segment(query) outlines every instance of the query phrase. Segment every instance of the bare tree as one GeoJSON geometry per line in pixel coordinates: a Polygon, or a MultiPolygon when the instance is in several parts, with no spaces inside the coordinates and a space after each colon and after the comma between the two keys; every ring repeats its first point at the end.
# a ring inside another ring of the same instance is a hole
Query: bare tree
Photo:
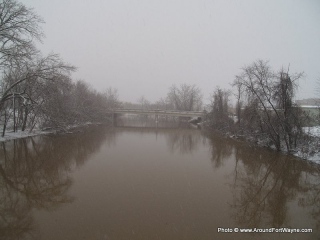
{"type": "Polygon", "coordinates": [[[317,83],[316,91],[316,95],[317,95],[319,99],[320,97],[320,78],[318,78],[317,83]]]}
{"type": "Polygon", "coordinates": [[[119,100],[119,96],[118,91],[116,88],[109,87],[104,93],[105,98],[107,102],[107,105],[108,109],[112,109],[119,108],[121,104],[119,100]]]}
{"type": "Polygon", "coordinates": [[[58,85],[60,80],[67,78],[71,72],[76,68],[63,62],[58,55],[52,54],[46,57],[38,58],[31,60],[25,62],[18,67],[16,66],[7,67],[3,72],[3,76],[0,94],[0,113],[4,111],[5,102],[13,102],[13,106],[7,105],[5,106],[14,108],[13,109],[14,130],[16,127],[16,116],[19,116],[22,124],[22,130],[24,130],[26,125],[27,119],[36,103],[39,107],[50,94],[48,92],[53,89],[49,87],[48,82],[51,82],[58,85]]]}
{"type": "Polygon", "coordinates": [[[81,81],[73,83],[70,77],[71,73],[76,68],[62,61],[58,55],[51,54],[43,58],[33,44],[35,39],[41,41],[43,34],[39,26],[44,21],[30,9],[14,0],[3,0],[0,4],[0,119],[3,126],[2,134],[4,135],[7,127],[8,122],[13,122],[13,130],[16,131],[19,127],[23,131],[29,126],[31,131],[37,124],[40,127],[53,127],[65,130],[68,125],[81,124],[93,121],[100,121],[107,120],[106,113],[106,109],[119,106],[118,95],[116,89],[108,89],[104,95],[90,88],[89,85],[81,81]]]}
{"type": "Polygon", "coordinates": [[[169,99],[163,98],[161,98],[155,102],[154,105],[154,106],[156,109],[167,110],[173,109],[173,107],[168,100],[169,99]]]}
{"type": "Polygon", "coordinates": [[[282,69],[278,74],[272,71],[267,61],[259,60],[250,65],[243,68],[241,74],[237,76],[233,84],[239,91],[239,87],[243,88],[243,94],[247,101],[247,125],[251,124],[250,121],[254,118],[255,131],[259,130],[260,135],[266,134],[277,150],[281,150],[281,143],[284,142],[288,152],[291,148],[294,141],[293,137],[298,128],[302,129],[298,121],[300,117],[296,115],[300,112],[298,111],[294,111],[292,100],[294,95],[294,91],[296,87],[296,83],[303,75],[303,73],[293,74],[289,75],[289,70],[285,73],[282,69]]]}
{"type": "Polygon", "coordinates": [[[19,64],[22,60],[26,59],[30,59],[30,56],[37,52],[33,44],[34,39],[40,40],[43,36],[42,30],[39,25],[44,21],[31,9],[27,8],[22,4],[14,0],[3,0],[0,4],[0,68],[1,70],[4,66],[15,65],[19,64]]]}
{"type": "Polygon", "coordinates": [[[212,127],[216,129],[220,129],[220,130],[228,128],[229,129],[231,122],[233,123],[229,117],[229,109],[228,105],[230,92],[226,90],[222,90],[221,88],[217,87],[214,92],[212,96],[211,108],[210,117],[212,127]]]}
{"type": "Polygon", "coordinates": [[[187,111],[192,111],[201,110],[202,106],[202,95],[200,89],[194,85],[181,84],[180,87],[175,86],[177,85],[172,85],[169,91],[167,98],[168,98],[168,102],[174,106],[174,109],[178,110],[187,111]]]}
{"type": "Polygon", "coordinates": [[[148,109],[150,106],[150,102],[143,96],[142,96],[138,99],[138,103],[140,104],[141,109],[148,109]]]}
{"type": "Polygon", "coordinates": [[[59,78],[56,82],[52,81],[47,81],[44,86],[45,86],[45,91],[42,93],[46,96],[41,95],[41,102],[36,106],[38,111],[37,122],[39,126],[43,128],[52,127],[56,129],[61,129],[65,130],[67,125],[71,125],[80,119],[80,115],[76,115],[78,109],[73,103],[74,96],[73,93],[73,84],[70,78],[67,77],[63,78],[59,78]]]}
{"type": "Polygon", "coordinates": [[[62,62],[58,55],[51,54],[46,57],[41,57],[38,50],[34,46],[34,40],[41,41],[43,34],[40,25],[43,21],[33,10],[14,0],[3,0],[0,4],[0,69],[1,73],[0,78],[0,112],[5,114],[3,133],[5,132],[7,112],[10,107],[13,117],[13,128],[14,132],[20,125],[24,131],[30,114],[35,115],[34,103],[40,104],[45,97],[44,92],[49,89],[44,88],[46,81],[55,81],[68,75],[75,68],[62,62]]]}
{"type": "Polygon", "coordinates": [[[319,125],[320,125],[320,79],[319,77],[317,81],[316,85],[317,84],[315,92],[318,99],[317,98],[317,103],[316,105],[318,106],[318,110],[316,114],[316,124],[319,125]]]}
{"type": "Polygon", "coordinates": [[[234,82],[232,84],[233,87],[236,87],[236,93],[234,94],[236,97],[237,102],[236,103],[236,111],[237,121],[240,128],[241,126],[241,111],[243,103],[243,98],[242,100],[243,94],[243,90],[244,92],[243,86],[240,78],[239,80],[237,75],[236,78],[234,82]]]}

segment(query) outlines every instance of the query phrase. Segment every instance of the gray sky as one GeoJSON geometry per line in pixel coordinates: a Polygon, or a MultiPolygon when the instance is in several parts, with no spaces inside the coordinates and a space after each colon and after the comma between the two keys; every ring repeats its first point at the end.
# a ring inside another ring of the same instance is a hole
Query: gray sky
{"type": "Polygon", "coordinates": [[[23,0],[24,5],[32,8],[47,22],[42,26],[46,37],[39,47],[45,55],[51,52],[60,54],[65,61],[79,68],[73,75],[73,79],[82,79],[100,92],[111,86],[118,89],[121,100],[136,102],[142,95],[151,101],[156,101],[161,97],[165,97],[171,85],[184,83],[195,84],[202,90],[206,102],[216,86],[231,88],[229,84],[233,81],[235,75],[240,73],[242,67],[258,59],[269,60],[272,67],[276,70],[289,65],[291,73],[305,71],[305,77],[301,82],[297,99],[315,97],[316,80],[320,78],[320,1],[316,0],[264,0],[246,0],[242,1],[212,0],[75,0],[23,0]]]}

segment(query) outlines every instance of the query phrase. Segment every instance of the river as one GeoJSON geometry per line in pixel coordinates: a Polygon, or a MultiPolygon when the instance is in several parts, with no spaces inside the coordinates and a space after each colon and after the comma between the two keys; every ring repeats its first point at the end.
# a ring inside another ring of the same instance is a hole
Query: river
{"type": "Polygon", "coordinates": [[[0,239],[43,239],[47,240],[66,239],[106,239],[110,240],[125,239],[302,239],[317,239],[320,234],[320,174],[318,166],[292,157],[213,135],[209,136],[203,135],[200,130],[181,126],[173,128],[166,126],[123,126],[114,127],[93,126],[82,129],[73,134],[40,136],[1,143],[0,162],[0,239]],[[254,228],[258,231],[284,231],[280,228],[297,229],[312,229],[312,233],[237,233],[243,228],[254,228]]]}

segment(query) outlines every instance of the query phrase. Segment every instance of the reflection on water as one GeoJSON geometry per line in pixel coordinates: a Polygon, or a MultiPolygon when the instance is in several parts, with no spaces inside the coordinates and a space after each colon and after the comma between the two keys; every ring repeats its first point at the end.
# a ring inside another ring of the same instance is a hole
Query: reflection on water
{"type": "Polygon", "coordinates": [[[211,138],[212,158],[214,167],[218,169],[223,163],[227,159],[232,155],[233,159],[233,170],[229,173],[230,180],[229,185],[233,194],[233,198],[231,204],[233,211],[232,216],[238,226],[245,228],[258,228],[273,227],[277,228],[286,227],[295,227],[290,221],[300,221],[299,227],[319,229],[320,225],[320,167],[314,164],[296,159],[291,156],[279,154],[275,152],[259,148],[250,147],[243,143],[238,143],[224,139],[218,138],[211,138]],[[302,215],[295,215],[295,209],[302,206],[303,211],[302,215]],[[292,215],[296,218],[292,220],[292,215]]]}
{"type": "MultiPolygon", "coordinates": [[[[106,141],[106,136],[105,132],[97,129],[92,129],[79,134],[58,137],[52,136],[41,136],[10,141],[1,144],[0,162],[0,239],[22,239],[27,236],[35,236],[34,229],[34,220],[31,213],[33,209],[43,209],[52,211],[62,204],[73,203],[73,197],[68,194],[68,190],[72,184],[72,180],[69,175],[70,171],[77,166],[81,166],[90,155],[98,150],[102,142],[106,141]]],[[[109,132],[108,137],[113,138],[113,134],[109,132]]]]}
{"type": "Polygon", "coordinates": [[[221,167],[224,163],[225,160],[229,159],[233,152],[234,146],[233,142],[225,138],[220,137],[212,138],[214,137],[209,138],[211,141],[210,147],[211,149],[211,160],[212,162],[214,167],[217,168],[221,167]]]}
{"type": "Polygon", "coordinates": [[[173,129],[181,128],[185,129],[192,128],[197,128],[196,126],[188,123],[189,118],[179,117],[159,116],[159,118],[157,122],[155,118],[155,117],[151,115],[152,116],[144,115],[140,115],[124,114],[126,115],[119,116],[114,124],[117,127],[142,128],[146,128],[173,129]]]}
{"type": "MultiPolygon", "coordinates": [[[[243,147],[236,149],[235,155],[236,163],[233,175],[234,180],[232,189],[234,196],[233,206],[235,209],[235,219],[239,225],[243,226],[256,227],[270,226],[278,228],[285,226],[290,226],[290,221],[291,211],[298,206],[306,207],[311,206],[319,209],[319,182],[320,176],[319,168],[285,155],[281,155],[268,151],[261,151],[261,149],[250,149],[243,147]],[[311,201],[310,195],[316,198],[311,201]],[[318,201],[318,206],[314,205],[318,201]]],[[[302,227],[308,228],[309,226],[317,227],[313,224],[319,225],[319,215],[313,214],[309,218],[305,219],[302,227]]]]}
{"type": "Polygon", "coordinates": [[[201,145],[206,143],[206,138],[199,133],[201,132],[195,132],[194,130],[186,129],[182,129],[175,131],[171,131],[166,134],[166,139],[168,148],[172,153],[177,151],[181,154],[190,154],[196,151],[198,151],[200,143],[201,145]]]}
{"type": "Polygon", "coordinates": [[[169,125],[156,128],[146,126],[128,127],[124,124],[118,128],[91,127],[76,134],[60,136],[41,136],[2,143],[0,157],[0,239],[242,239],[313,239],[320,234],[320,202],[319,167],[275,152],[253,148],[243,144],[216,136],[205,137],[199,130],[183,127],[172,129],[169,125]],[[272,227],[313,228],[313,233],[295,235],[291,234],[229,234],[217,233],[217,227],[268,228],[272,227]]]}

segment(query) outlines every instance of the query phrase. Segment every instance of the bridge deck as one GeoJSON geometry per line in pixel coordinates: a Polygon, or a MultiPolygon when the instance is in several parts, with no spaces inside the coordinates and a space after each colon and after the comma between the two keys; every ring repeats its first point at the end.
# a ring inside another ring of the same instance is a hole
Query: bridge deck
{"type": "Polygon", "coordinates": [[[169,116],[188,117],[198,117],[203,115],[205,113],[202,111],[181,111],[163,110],[153,110],[135,109],[115,109],[114,108],[113,113],[126,114],[134,114],[153,115],[164,115],[169,116]]]}

